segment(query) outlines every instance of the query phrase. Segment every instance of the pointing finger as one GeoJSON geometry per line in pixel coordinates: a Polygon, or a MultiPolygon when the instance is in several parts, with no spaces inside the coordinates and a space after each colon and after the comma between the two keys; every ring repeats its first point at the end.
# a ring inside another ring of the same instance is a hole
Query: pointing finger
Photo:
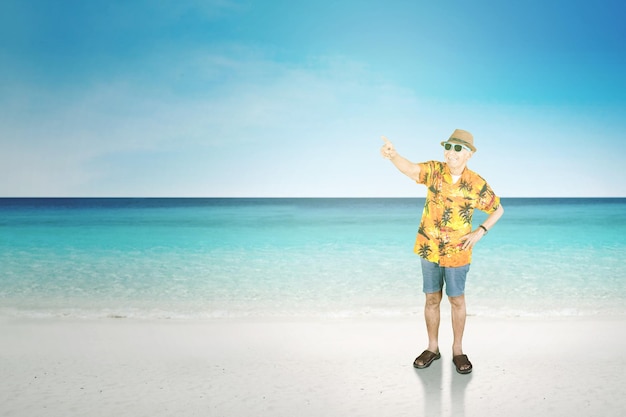
{"type": "Polygon", "coordinates": [[[386,143],[390,143],[390,142],[385,136],[381,136],[381,139],[386,143]]]}

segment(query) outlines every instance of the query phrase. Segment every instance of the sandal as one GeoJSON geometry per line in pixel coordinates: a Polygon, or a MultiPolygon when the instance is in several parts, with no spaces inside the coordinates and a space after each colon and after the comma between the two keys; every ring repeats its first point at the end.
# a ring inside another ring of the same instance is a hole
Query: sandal
{"type": "Polygon", "coordinates": [[[441,356],[439,350],[436,354],[430,351],[426,350],[416,358],[413,364],[414,367],[420,369],[426,368],[430,366],[434,360],[440,359],[441,356]]]}
{"type": "Polygon", "coordinates": [[[460,374],[468,374],[472,372],[473,367],[467,356],[468,355],[463,354],[461,355],[454,356],[453,361],[456,367],[456,371],[460,374]]]}

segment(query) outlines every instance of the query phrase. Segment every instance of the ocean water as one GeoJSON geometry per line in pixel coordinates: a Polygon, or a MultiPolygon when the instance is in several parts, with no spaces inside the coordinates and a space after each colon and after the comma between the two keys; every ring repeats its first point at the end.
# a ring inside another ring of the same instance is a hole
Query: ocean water
{"type": "MultiPolygon", "coordinates": [[[[0,199],[0,316],[35,317],[196,319],[230,317],[287,317],[308,316],[343,317],[420,315],[423,307],[419,258],[411,252],[424,203],[423,198],[403,199],[4,199],[0,199]]],[[[476,247],[466,287],[469,314],[480,316],[527,316],[552,317],[626,314],[626,199],[503,199],[504,217],[476,247]]],[[[477,211],[473,219],[476,227],[486,215],[477,211]]]]}

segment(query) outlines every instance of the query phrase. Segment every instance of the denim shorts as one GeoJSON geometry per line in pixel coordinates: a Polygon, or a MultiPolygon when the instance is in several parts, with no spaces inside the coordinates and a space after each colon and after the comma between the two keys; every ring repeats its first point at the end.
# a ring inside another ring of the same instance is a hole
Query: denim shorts
{"type": "Polygon", "coordinates": [[[424,293],[435,293],[441,291],[445,281],[446,295],[450,297],[456,297],[464,294],[466,278],[468,272],[470,268],[470,264],[459,267],[441,267],[437,264],[421,258],[423,281],[423,289],[424,293]]]}

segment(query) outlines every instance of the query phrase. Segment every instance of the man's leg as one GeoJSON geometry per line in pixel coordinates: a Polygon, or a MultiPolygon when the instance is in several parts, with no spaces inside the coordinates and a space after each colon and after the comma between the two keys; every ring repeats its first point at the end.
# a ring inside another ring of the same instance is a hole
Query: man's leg
{"type": "Polygon", "coordinates": [[[424,312],[427,331],[429,342],[428,350],[435,353],[438,353],[438,335],[440,323],[440,306],[442,298],[442,291],[432,293],[427,293],[426,298],[424,312]]]}
{"type": "Polygon", "coordinates": [[[439,354],[438,341],[438,334],[440,322],[440,304],[442,300],[442,291],[444,280],[444,270],[437,264],[421,258],[421,262],[423,281],[423,291],[425,294],[425,299],[424,314],[429,342],[427,350],[422,353],[414,362],[414,366],[418,368],[423,368],[429,366],[432,361],[438,357],[433,358],[433,354],[439,354]],[[426,353],[431,351],[431,354],[426,353]]]}
{"type": "MultiPolygon", "coordinates": [[[[439,353],[438,346],[438,333],[440,321],[440,305],[442,298],[442,291],[432,293],[426,293],[426,300],[424,310],[425,319],[429,341],[428,351],[435,353],[439,353]]],[[[420,368],[424,366],[427,361],[420,355],[414,362],[414,366],[420,368]]]]}
{"type": "MultiPolygon", "coordinates": [[[[462,343],[466,319],[466,304],[464,294],[456,297],[448,297],[451,305],[452,325],[454,342],[453,340],[453,356],[463,355],[463,348],[462,343]]],[[[461,370],[469,369],[470,365],[461,367],[461,370]]]]}

